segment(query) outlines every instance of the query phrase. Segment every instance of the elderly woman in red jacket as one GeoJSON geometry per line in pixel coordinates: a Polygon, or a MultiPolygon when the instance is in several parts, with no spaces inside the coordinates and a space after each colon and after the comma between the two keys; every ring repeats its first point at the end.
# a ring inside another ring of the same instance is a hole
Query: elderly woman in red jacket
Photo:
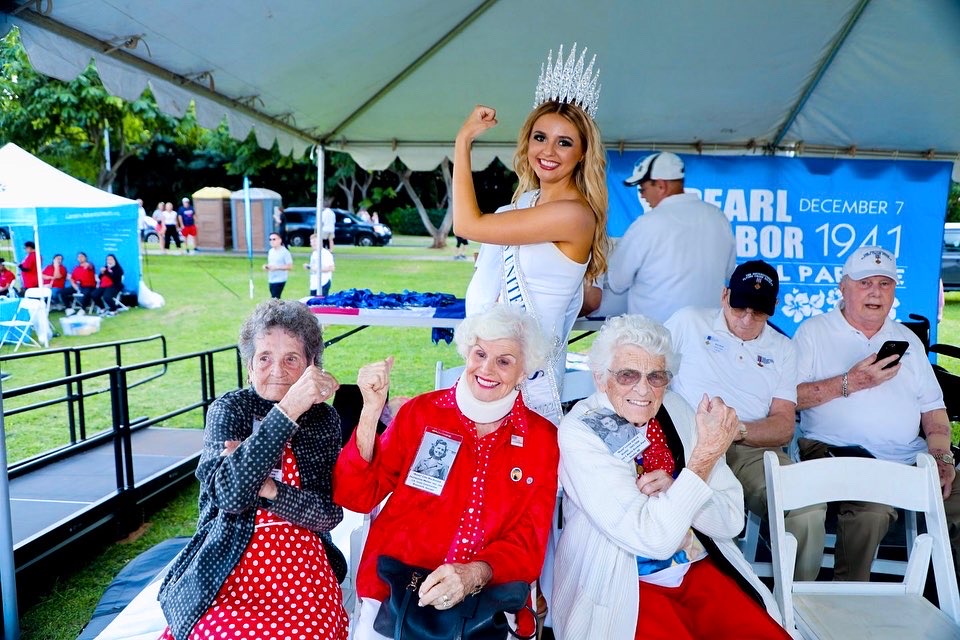
{"type": "Polygon", "coordinates": [[[417,592],[419,606],[448,609],[485,585],[516,581],[531,582],[540,574],[556,496],[558,453],[555,426],[526,407],[518,386],[525,376],[542,365],[548,349],[535,320],[516,308],[496,304],[485,312],[468,318],[456,329],[455,340],[467,366],[454,387],[421,395],[404,404],[387,430],[378,438],[375,427],[387,397],[393,358],[362,367],[357,380],[365,401],[357,429],[339,457],[334,472],[334,501],[357,512],[368,512],[393,494],[372,524],[359,566],[357,581],[358,606],[354,640],[377,640],[384,637],[374,629],[374,620],[390,594],[390,586],[377,575],[377,560],[382,554],[430,571],[417,592]],[[429,474],[416,471],[424,459],[436,454],[442,442],[444,472],[429,474]]]}

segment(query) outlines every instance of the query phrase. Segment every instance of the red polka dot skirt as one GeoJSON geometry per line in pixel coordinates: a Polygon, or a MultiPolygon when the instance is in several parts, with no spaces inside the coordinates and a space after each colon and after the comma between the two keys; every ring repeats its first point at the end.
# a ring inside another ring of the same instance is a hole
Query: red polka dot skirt
{"type": "MultiPolygon", "coordinates": [[[[348,617],[342,605],[342,594],[319,537],[308,530],[290,523],[261,507],[257,512],[255,531],[243,555],[226,580],[210,608],[195,624],[190,640],[280,639],[299,640],[345,640],[348,636],[348,617]]],[[[285,483],[300,487],[299,469],[289,442],[283,455],[282,472],[285,483]]],[[[160,640],[174,640],[169,627],[160,640]]]]}

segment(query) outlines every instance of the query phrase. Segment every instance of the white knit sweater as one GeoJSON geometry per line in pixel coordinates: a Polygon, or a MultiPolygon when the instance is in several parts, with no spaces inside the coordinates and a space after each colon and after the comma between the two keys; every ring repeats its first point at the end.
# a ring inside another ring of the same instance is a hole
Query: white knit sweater
{"type": "MultiPolygon", "coordinates": [[[[552,616],[557,640],[633,640],[639,608],[637,555],[664,560],[677,550],[690,526],[711,537],[734,567],[754,586],[763,598],[769,614],[777,621],[783,620],[771,593],[760,581],[733,541],[744,524],[743,489],[723,460],[718,461],[707,484],[689,469],[683,469],[669,489],[657,497],[649,498],[637,490],[634,461],[619,461],[580,418],[585,412],[602,407],[613,410],[605,394],[598,392],[577,404],[563,420],[559,428],[560,478],[564,491],[564,526],[556,554],[552,616]]],[[[663,402],[684,445],[685,455],[688,459],[695,445],[696,429],[693,409],[678,395],[667,390],[663,402]]]]}

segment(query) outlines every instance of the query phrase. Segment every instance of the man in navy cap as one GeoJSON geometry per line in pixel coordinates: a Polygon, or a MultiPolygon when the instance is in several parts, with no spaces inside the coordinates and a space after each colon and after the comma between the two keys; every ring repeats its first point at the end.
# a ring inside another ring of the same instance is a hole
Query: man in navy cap
{"type": "Polygon", "coordinates": [[[709,306],[714,304],[716,293],[724,287],[726,274],[732,273],[736,263],[735,243],[730,223],[723,212],[715,206],[702,201],[697,195],[684,192],[684,163],[676,154],[662,151],[647,157],[636,164],[633,174],[624,182],[628,186],[637,186],[641,196],[652,208],[631,224],[610,257],[607,278],[608,289],[617,294],[628,292],[627,311],[632,314],[642,314],[663,323],[678,309],[688,306],[709,306]]]}
{"type": "MultiPolygon", "coordinates": [[[[680,357],[680,365],[670,387],[695,407],[704,395],[721,397],[726,404],[735,409],[740,420],[740,433],[726,452],[726,462],[743,486],[746,508],[764,518],[768,512],[763,456],[766,451],[774,451],[784,465],[792,462],[782,449],[791,441],[794,431],[797,394],[797,360],[794,346],[790,340],[766,323],[775,312],[779,288],[778,272],[768,263],[757,259],[740,265],[734,270],[727,287],[722,289],[719,308],[685,308],[676,312],[665,324],[671,332],[674,349],[680,357]]],[[[795,578],[804,581],[816,579],[823,556],[825,504],[788,511],[785,528],[797,538],[798,551],[795,563],[795,578]]]]}

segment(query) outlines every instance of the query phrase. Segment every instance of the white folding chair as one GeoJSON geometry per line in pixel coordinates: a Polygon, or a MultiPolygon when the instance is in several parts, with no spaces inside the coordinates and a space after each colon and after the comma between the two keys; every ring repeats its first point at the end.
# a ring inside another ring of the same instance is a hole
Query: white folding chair
{"type": "Polygon", "coordinates": [[[744,556],[751,565],[755,573],[761,577],[773,577],[773,572],[772,563],[768,562],[761,562],[757,560],[757,553],[760,540],[761,516],[747,509],[746,512],[746,522],[743,536],[737,539],[737,545],[744,556]]]}
{"type": "Polygon", "coordinates": [[[30,334],[34,330],[35,314],[39,312],[40,305],[36,299],[21,298],[12,320],[0,321],[0,326],[3,330],[3,336],[0,340],[0,345],[8,343],[15,343],[14,352],[18,350],[21,345],[25,345],[39,348],[43,346],[30,334]]]}
{"type": "Polygon", "coordinates": [[[463,365],[444,369],[442,361],[437,361],[435,373],[435,390],[446,389],[451,387],[461,375],[465,368],[463,365]]]}
{"type": "Polygon", "coordinates": [[[124,292],[122,289],[113,299],[116,313],[124,312],[129,310],[129,306],[123,303],[122,299],[124,292]]]}
{"type": "Polygon", "coordinates": [[[37,287],[33,288],[28,288],[24,293],[24,298],[38,301],[40,308],[35,311],[34,318],[34,327],[38,340],[45,347],[49,346],[49,339],[54,335],[55,330],[50,320],[50,314],[52,294],[52,290],[47,287],[37,287]]]}
{"type": "Polygon", "coordinates": [[[943,501],[935,461],[927,454],[920,454],[916,466],[872,459],[850,457],[819,459],[781,466],[775,454],[768,452],[764,455],[775,587],[774,592],[784,617],[784,626],[789,629],[796,627],[804,638],[926,638],[960,638],[960,601],[947,530],[943,501]],[[842,500],[868,501],[923,513],[927,531],[914,541],[903,580],[898,582],[796,582],[793,575],[797,546],[796,539],[785,531],[784,512],[813,504],[842,500]],[[940,609],[935,607],[922,596],[931,559],[940,609]]]}

